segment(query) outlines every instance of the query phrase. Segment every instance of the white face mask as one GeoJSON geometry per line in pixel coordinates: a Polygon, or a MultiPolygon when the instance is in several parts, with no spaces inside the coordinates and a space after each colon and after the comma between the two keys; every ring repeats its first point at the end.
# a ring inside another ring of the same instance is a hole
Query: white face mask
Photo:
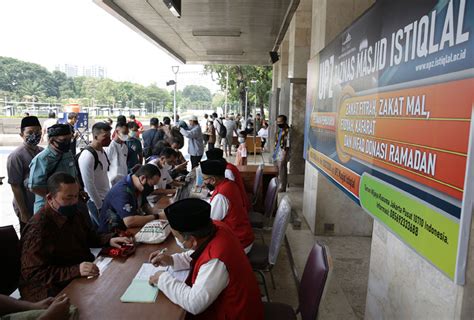
{"type": "Polygon", "coordinates": [[[165,162],[163,165],[163,169],[170,171],[172,168],[173,167],[165,162]]]}
{"type": "Polygon", "coordinates": [[[123,142],[126,142],[129,138],[129,136],[121,133],[118,134],[119,139],[123,142]]]}
{"type": "Polygon", "coordinates": [[[245,138],[238,138],[238,142],[240,143],[244,143],[245,142],[245,138]]]}
{"type": "Polygon", "coordinates": [[[175,239],[175,240],[178,246],[182,249],[186,251],[191,250],[184,247],[184,243],[180,241],[176,236],[175,239]]]}

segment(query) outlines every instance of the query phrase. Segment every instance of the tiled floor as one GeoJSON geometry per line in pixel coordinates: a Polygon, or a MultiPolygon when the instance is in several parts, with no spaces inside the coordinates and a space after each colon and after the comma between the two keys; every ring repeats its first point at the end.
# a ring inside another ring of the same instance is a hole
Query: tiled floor
{"type": "MultiPolygon", "coordinates": [[[[319,319],[363,319],[364,315],[368,276],[371,238],[365,237],[314,236],[302,218],[301,229],[296,229],[290,224],[287,231],[287,236],[299,278],[302,275],[307,256],[316,240],[324,242],[329,248],[333,261],[334,268],[325,297],[320,307],[319,319]]],[[[289,303],[295,307],[297,306],[297,293],[295,284],[291,275],[291,269],[286,251],[283,247],[274,270],[277,286],[277,290],[270,290],[270,296],[273,301],[289,303]]],[[[294,212],[302,217],[302,186],[292,186],[288,190],[294,212]]],[[[270,240],[269,233],[265,235],[267,244],[270,240]]],[[[284,194],[280,194],[280,199],[284,194]]]]}

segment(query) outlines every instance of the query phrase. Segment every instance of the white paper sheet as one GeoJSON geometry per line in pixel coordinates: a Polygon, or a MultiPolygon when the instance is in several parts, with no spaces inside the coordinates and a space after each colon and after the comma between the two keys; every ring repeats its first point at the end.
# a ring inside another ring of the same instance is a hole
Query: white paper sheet
{"type": "Polygon", "coordinates": [[[139,270],[136,275],[134,279],[145,280],[147,280],[158,271],[165,271],[170,273],[173,277],[182,282],[184,282],[188,276],[189,270],[185,270],[175,271],[170,267],[166,267],[158,266],[160,267],[155,267],[150,263],[144,263],[139,270]]]}

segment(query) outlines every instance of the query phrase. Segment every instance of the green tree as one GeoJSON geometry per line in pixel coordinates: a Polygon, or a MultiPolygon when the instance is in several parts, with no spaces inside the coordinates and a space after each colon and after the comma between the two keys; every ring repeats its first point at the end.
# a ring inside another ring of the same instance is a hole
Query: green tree
{"type": "Polygon", "coordinates": [[[271,89],[272,75],[272,68],[268,66],[238,65],[206,65],[205,70],[207,73],[216,74],[217,76],[218,83],[223,91],[225,91],[226,85],[226,76],[228,72],[228,97],[230,101],[235,100],[240,101],[241,109],[241,113],[244,114],[247,106],[247,112],[250,114],[252,102],[257,101],[257,108],[263,115],[265,105],[268,100],[271,89]],[[246,107],[245,105],[246,87],[248,92],[248,103],[246,107]],[[257,82],[253,85],[250,80],[256,80],[257,82]]]}
{"type": "Polygon", "coordinates": [[[201,101],[210,102],[212,101],[211,93],[209,89],[203,86],[197,85],[189,85],[184,88],[182,93],[183,97],[188,98],[193,102],[201,101]]]}
{"type": "Polygon", "coordinates": [[[20,85],[18,89],[18,93],[20,94],[21,98],[27,101],[38,102],[40,97],[44,97],[45,95],[45,89],[42,84],[34,80],[29,79],[25,79],[20,85]]]}

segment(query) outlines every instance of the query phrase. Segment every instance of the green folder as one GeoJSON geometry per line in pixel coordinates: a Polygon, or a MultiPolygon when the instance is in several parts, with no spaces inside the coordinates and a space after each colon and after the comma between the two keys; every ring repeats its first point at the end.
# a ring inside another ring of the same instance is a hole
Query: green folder
{"type": "Polygon", "coordinates": [[[144,280],[134,279],[130,285],[120,299],[122,303],[123,302],[151,303],[155,302],[158,292],[158,288],[149,284],[148,280],[144,280]]]}

